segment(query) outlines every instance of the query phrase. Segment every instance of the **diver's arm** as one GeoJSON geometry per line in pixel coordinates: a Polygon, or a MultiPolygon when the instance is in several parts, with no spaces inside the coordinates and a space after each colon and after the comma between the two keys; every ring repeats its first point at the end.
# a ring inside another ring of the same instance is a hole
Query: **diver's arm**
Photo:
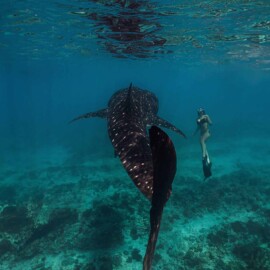
{"type": "Polygon", "coordinates": [[[212,122],[208,114],[207,116],[206,114],[208,122],[211,126],[212,124],[212,122]]]}

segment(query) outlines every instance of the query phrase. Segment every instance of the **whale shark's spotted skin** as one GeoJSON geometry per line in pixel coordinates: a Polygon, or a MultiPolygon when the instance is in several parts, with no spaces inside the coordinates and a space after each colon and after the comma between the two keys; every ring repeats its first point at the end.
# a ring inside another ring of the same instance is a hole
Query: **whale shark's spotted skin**
{"type": "Polygon", "coordinates": [[[97,117],[107,118],[108,124],[108,130],[109,136],[116,153],[119,157],[124,167],[132,180],[142,193],[149,199],[151,199],[153,191],[153,164],[149,138],[147,131],[147,126],[154,125],[166,127],[176,132],[185,137],[182,131],[181,131],[167,121],[162,119],[157,116],[158,108],[158,99],[153,93],[130,85],[129,88],[122,89],[113,94],[108,104],[108,108],[92,113],[85,114],[74,119],[73,121],[84,118],[97,117]]]}

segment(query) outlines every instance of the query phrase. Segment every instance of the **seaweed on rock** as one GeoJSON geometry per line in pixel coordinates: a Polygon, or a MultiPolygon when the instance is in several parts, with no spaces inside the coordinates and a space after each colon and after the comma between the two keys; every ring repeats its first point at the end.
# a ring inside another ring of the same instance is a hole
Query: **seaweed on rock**
{"type": "Polygon", "coordinates": [[[30,244],[35,241],[47,236],[49,234],[64,227],[65,225],[69,225],[77,222],[78,220],[78,214],[76,210],[74,209],[64,208],[62,209],[56,209],[51,212],[48,223],[39,225],[38,227],[33,230],[31,235],[26,241],[24,245],[25,246],[30,244]]]}
{"type": "Polygon", "coordinates": [[[11,185],[4,185],[6,186],[1,186],[0,191],[0,202],[9,203],[14,203],[17,195],[16,187],[11,185]]]}
{"type": "Polygon", "coordinates": [[[240,244],[235,246],[232,251],[234,255],[245,262],[246,266],[246,270],[269,270],[270,268],[270,250],[259,246],[257,242],[248,242],[250,243],[240,244]]]}
{"type": "Polygon", "coordinates": [[[22,229],[32,224],[32,219],[28,217],[28,212],[27,208],[23,207],[15,206],[6,206],[2,211],[0,214],[0,232],[10,233],[8,234],[20,233],[22,229]]]}
{"type": "Polygon", "coordinates": [[[107,249],[114,248],[122,244],[123,244],[124,238],[122,231],[123,225],[123,218],[121,213],[113,207],[109,205],[105,204],[99,204],[93,209],[89,209],[85,211],[82,215],[82,222],[80,230],[81,234],[78,246],[79,246],[79,249],[84,250],[107,249]]]}
{"type": "Polygon", "coordinates": [[[10,252],[14,251],[15,248],[14,247],[9,240],[5,239],[4,239],[0,241],[0,257],[5,254],[10,252]]]}

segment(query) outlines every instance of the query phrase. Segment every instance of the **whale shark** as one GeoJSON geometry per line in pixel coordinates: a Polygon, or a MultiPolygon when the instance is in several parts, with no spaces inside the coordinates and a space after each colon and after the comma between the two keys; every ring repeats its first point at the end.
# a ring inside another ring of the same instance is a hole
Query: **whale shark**
{"type": "Polygon", "coordinates": [[[185,134],[179,129],[172,124],[157,115],[159,105],[158,103],[158,99],[155,94],[149,91],[141,89],[130,84],[129,88],[120,89],[112,95],[108,103],[108,107],[94,112],[90,112],[79,116],[70,121],[70,123],[80,119],[84,119],[94,117],[106,118],[109,137],[114,148],[116,154],[120,159],[122,164],[130,177],[138,189],[151,201],[153,190],[153,169],[152,156],[147,128],[153,125],[170,129],[171,130],[186,138],[185,134]]]}
{"type": "Polygon", "coordinates": [[[160,226],[163,209],[170,196],[172,183],[176,170],[176,156],[174,147],[172,142],[166,133],[158,127],[167,128],[186,138],[185,134],[179,129],[172,124],[158,116],[158,98],[152,92],[138,88],[131,84],[128,88],[121,89],[113,94],[108,103],[108,107],[95,112],[91,112],[78,116],[69,122],[73,122],[80,119],[84,119],[94,117],[106,118],[109,137],[114,148],[116,154],[120,159],[123,166],[136,186],[143,194],[147,198],[151,201],[150,220],[150,226],[151,226],[148,243],[143,265],[143,270],[150,270],[160,226]]]}

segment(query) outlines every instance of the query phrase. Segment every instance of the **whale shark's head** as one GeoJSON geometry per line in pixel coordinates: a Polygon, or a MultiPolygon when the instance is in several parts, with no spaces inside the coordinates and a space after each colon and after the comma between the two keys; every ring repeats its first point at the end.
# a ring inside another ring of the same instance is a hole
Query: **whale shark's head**
{"type": "Polygon", "coordinates": [[[140,115],[145,115],[152,114],[156,115],[158,111],[158,99],[152,92],[145,90],[143,90],[137,87],[130,85],[130,87],[119,90],[113,94],[108,103],[108,107],[112,109],[110,110],[116,111],[116,110],[120,111],[119,109],[125,105],[125,107],[133,107],[135,112],[139,110],[140,110],[140,115]]]}

